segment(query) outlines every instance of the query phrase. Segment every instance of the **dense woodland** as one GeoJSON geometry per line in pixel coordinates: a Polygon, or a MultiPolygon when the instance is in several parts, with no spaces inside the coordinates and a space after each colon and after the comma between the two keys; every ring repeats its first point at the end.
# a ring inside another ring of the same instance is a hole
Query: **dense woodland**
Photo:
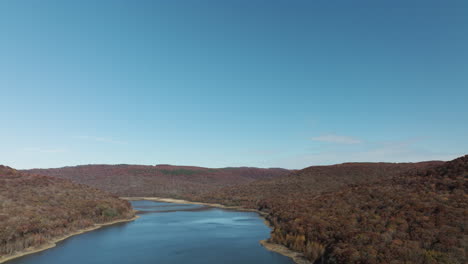
{"type": "Polygon", "coordinates": [[[110,194],[88,186],[77,184],[67,180],[50,177],[28,174],[0,165],[0,258],[28,248],[42,245],[53,239],[72,233],[80,229],[90,227],[97,223],[104,223],[120,219],[128,219],[134,216],[134,212],[129,202],[120,199],[110,194]]]}
{"type": "Polygon", "coordinates": [[[265,169],[244,167],[215,169],[198,167],[162,165],[151,166],[139,165],[85,165],[81,166],[69,167],[53,169],[37,169],[26,171],[27,172],[69,179],[75,182],[85,184],[123,196],[127,197],[144,196],[177,198],[187,198],[224,187],[251,182],[256,180],[273,178],[288,175],[291,171],[277,168],[265,169]]]}
{"type": "Polygon", "coordinates": [[[362,164],[344,164],[319,168],[315,167],[308,168],[283,178],[224,189],[199,198],[229,204],[237,204],[261,210],[268,213],[268,218],[274,228],[270,239],[302,253],[314,263],[466,263],[467,243],[468,234],[466,227],[468,216],[468,155],[447,163],[433,162],[416,164],[412,167],[394,169],[383,164],[370,164],[368,168],[359,168],[362,164]],[[340,187],[341,183],[334,186],[333,181],[341,181],[354,184],[340,187]]]}
{"type": "Polygon", "coordinates": [[[282,199],[287,199],[298,194],[307,197],[314,197],[322,192],[336,190],[350,184],[363,184],[391,178],[405,172],[442,164],[444,162],[436,161],[429,162],[409,163],[347,163],[328,166],[312,166],[299,171],[296,171],[284,177],[278,177],[270,179],[256,181],[251,183],[219,189],[210,193],[205,194],[200,197],[193,197],[193,199],[215,202],[231,205],[250,207],[255,207],[259,201],[276,197],[282,197],[282,199]]]}
{"type": "MultiPolygon", "coordinates": [[[[179,198],[257,209],[265,212],[273,227],[271,240],[293,250],[301,252],[314,263],[466,263],[467,242],[468,196],[468,155],[450,162],[392,163],[350,163],[328,166],[314,166],[298,171],[277,169],[235,168],[213,169],[164,165],[152,166],[124,165],[91,165],[30,171],[69,179],[110,191],[121,196],[155,196],[179,198]]],[[[88,211],[95,212],[92,207],[79,211],[85,215],[88,211]]],[[[10,212],[4,215],[18,215],[20,212],[10,212]]],[[[100,219],[102,212],[92,214],[100,219]]],[[[24,206],[35,204],[28,201],[24,206]]]]}

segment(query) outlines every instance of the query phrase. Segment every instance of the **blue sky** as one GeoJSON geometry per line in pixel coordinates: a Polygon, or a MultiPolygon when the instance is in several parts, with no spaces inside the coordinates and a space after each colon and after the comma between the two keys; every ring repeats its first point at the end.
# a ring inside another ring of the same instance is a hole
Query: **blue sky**
{"type": "Polygon", "coordinates": [[[244,0],[233,1],[203,0],[132,1],[110,0],[96,1],[0,0],[0,163],[18,168],[49,167],[94,163],[171,164],[214,167],[245,166],[301,168],[313,165],[358,161],[417,161],[438,159],[447,160],[468,153],[468,1],[290,1],[244,0]]]}

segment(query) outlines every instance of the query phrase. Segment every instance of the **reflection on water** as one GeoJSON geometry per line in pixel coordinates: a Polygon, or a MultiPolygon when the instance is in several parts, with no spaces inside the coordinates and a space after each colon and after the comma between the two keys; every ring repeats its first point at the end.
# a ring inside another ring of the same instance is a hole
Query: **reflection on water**
{"type": "Polygon", "coordinates": [[[7,264],[108,264],[121,264],[194,263],[213,264],[256,263],[289,264],[293,263],[290,259],[275,253],[266,250],[257,242],[268,237],[270,230],[263,224],[263,220],[255,213],[226,210],[190,204],[177,204],[147,201],[132,201],[133,207],[141,212],[140,218],[134,221],[110,226],[70,238],[60,243],[55,248],[7,262],[7,264]]]}

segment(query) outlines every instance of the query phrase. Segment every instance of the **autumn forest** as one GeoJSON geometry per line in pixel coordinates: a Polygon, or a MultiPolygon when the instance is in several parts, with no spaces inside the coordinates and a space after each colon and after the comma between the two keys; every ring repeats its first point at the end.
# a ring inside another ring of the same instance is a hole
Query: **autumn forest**
{"type": "Polygon", "coordinates": [[[273,228],[269,241],[303,254],[311,263],[466,263],[466,221],[468,214],[468,155],[448,162],[435,161],[415,163],[347,163],[329,166],[314,166],[296,171],[279,169],[235,168],[213,169],[164,165],[150,166],[124,165],[92,165],[51,169],[20,171],[7,167],[0,167],[0,254],[7,255],[46,243],[50,240],[99,223],[132,218],[134,213],[128,201],[119,200],[119,196],[176,198],[194,201],[220,204],[258,210],[263,213],[273,228]]]}

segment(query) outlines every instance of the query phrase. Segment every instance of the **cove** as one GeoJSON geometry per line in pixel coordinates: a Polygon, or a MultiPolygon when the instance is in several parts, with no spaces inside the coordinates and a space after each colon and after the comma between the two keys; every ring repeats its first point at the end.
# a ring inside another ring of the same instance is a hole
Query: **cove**
{"type": "Polygon", "coordinates": [[[59,243],[53,248],[6,262],[6,264],[103,264],[129,264],[134,263],[145,264],[168,263],[201,263],[205,264],[224,263],[228,264],[241,263],[257,263],[290,264],[294,262],[289,258],[267,250],[260,245],[259,241],[268,238],[270,230],[263,222],[263,220],[257,213],[236,211],[191,204],[178,204],[148,201],[132,201],[133,208],[140,211],[140,217],[134,221],[109,226],[69,238],[59,243]]]}

